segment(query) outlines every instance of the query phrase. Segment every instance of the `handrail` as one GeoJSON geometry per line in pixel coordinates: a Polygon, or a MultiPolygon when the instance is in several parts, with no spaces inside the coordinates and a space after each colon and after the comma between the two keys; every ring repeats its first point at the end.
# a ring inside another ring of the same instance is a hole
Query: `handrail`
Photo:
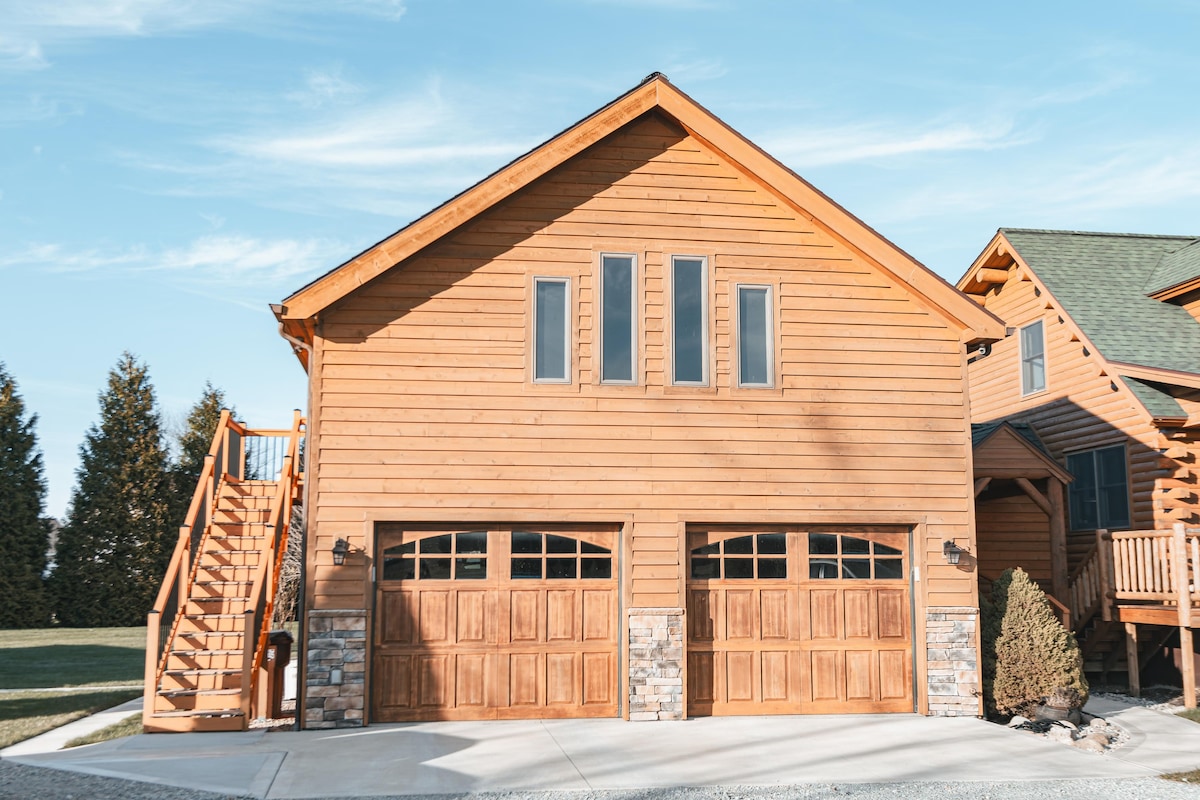
{"type": "Polygon", "coordinates": [[[261,669],[269,641],[269,631],[279,572],[286,547],[292,504],[295,498],[296,474],[294,467],[298,459],[300,435],[303,419],[297,410],[291,430],[286,432],[290,439],[287,452],[282,461],[275,494],[271,502],[267,525],[267,541],[254,574],[251,591],[243,617],[242,678],[240,704],[246,722],[250,719],[257,692],[256,680],[261,669]]]}
{"type": "Polygon", "coordinates": [[[1167,605],[1190,606],[1200,602],[1200,531],[1177,524],[1173,529],[1117,532],[1112,534],[1114,570],[1114,593],[1117,600],[1154,601],[1167,605]]]}
{"type": "Polygon", "coordinates": [[[1070,615],[1073,625],[1070,629],[1074,632],[1080,631],[1099,613],[1104,613],[1109,592],[1108,583],[1108,572],[1103,561],[1104,549],[1101,545],[1108,540],[1107,531],[1097,530],[1096,539],[1082,560],[1071,573],[1068,580],[1070,615]]]}

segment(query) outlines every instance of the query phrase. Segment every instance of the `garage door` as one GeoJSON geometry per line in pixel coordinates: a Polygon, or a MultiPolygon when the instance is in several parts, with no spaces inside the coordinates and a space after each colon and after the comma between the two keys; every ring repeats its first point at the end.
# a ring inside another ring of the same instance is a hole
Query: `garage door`
{"type": "Polygon", "coordinates": [[[909,572],[909,535],[906,531],[850,529],[821,531],[719,531],[689,532],[688,623],[688,702],[691,715],[913,712],[913,658],[909,572]]]}
{"type": "Polygon", "coordinates": [[[414,530],[386,524],[377,529],[376,607],[371,682],[373,721],[575,717],[617,716],[617,566],[615,556],[616,532],[595,530],[485,528],[450,530],[414,530]]]}

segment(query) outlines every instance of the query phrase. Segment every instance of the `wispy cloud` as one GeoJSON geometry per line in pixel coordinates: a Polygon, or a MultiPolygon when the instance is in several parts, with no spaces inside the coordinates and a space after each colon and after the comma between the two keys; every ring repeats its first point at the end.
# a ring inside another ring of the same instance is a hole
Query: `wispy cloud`
{"type": "Polygon", "coordinates": [[[722,3],[715,0],[587,0],[596,5],[617,5],[648,8],[655,8],[689,10],[716,9],[721,7],[722,3]]]}
{"type": "Polygon", "coordinates": [[[342,67],[325,70],[311,70],[307,73],[304,88],[286,94],[286,98],[306,108],[314,109],[332,104],[346,102],[362,94],[364,88],[342,77],[342,67]]]}
{"type": "Polygon", "coordinates": [[[665,72],[669,79],[677,83],[692,83],[720,78],[728,74],[728,69],[724,63],[716,59],[702,59],[698,60],[670,62],[666,67],[665,72]]]}
{"type": "Polygon", "coordinates": [[[161,248],[137,245],[124,248],[75,250],[63,244],[34,243],[23,249],[0,255],[0,270],[8,268],[36,269],[56,273],[80,273],[102,271],[106,274],[158,273],[195,286],[226,285],[273,285],[293,282],[296,277],[317,274],[339,264],[348,251],[344,244],[324,239],[282,239],[270,240],[244,236],[224,235],[202,236],[181,247],[161,248]]]}
{"type": "Polygon", "coordinates": [[[965,123],[950,123],[945,125],[905,131],[899,126],[876,124],[826,128],[797,129],[770,137],[763,143],[766,150],[782,160],[801,168],[866,161],[875,161],[897,157],[950,151],[991,150],[1009,147],[1031,141],[1030,135],[1015,133],[1011,123],[976,125],[965,123]]]}

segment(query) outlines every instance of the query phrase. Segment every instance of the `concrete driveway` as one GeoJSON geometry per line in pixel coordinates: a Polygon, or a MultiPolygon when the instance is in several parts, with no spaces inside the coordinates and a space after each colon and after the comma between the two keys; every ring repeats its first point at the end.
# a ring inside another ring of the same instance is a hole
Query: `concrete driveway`
{"type": "Polygon", "coordinates": [[[706,786],[773,786],[802,784],[1102,779],[1146,777],[1165,770],[1200,767],[1200,725],[1146,710],[1116,708],[1105,715],[1133,732],[1131,744],[1108,755],[1091,754],[972,718],[951,719],[901,715],[705,718],[676,722],[633,723],[616,720],[576,720],[397,724],[336,731],[219,733],[139,736],[68,751],[5,757],[28,764],[263,798],[359,797],[377,795],[706,786]]]}

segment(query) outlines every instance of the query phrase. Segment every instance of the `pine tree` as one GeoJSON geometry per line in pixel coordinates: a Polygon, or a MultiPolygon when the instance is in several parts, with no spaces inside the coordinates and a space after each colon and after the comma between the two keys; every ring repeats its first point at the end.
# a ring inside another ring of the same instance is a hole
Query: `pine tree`
{"type": "Polygon", "coordinates": [[[44,627],[49,621],[49,610],[43,582],[50,529],[42,518],[45,491],[42,457],[36,446],[36,415],[26,415],[23,401],[17,390],[17,384],[0,362],[0,628],[44,627]]]}
{"type": "Polygon", "coordinates": [[[68,626],[127,626],[143,624],[161,583],[180,520],[171,520],[171,483],[154,392],[146,367],[126,351],[109,375],[107,390],[100,395],[101,419],[89,430],[80,451],[81,457],[68,522],[58,537],[57,566],[52,576],[58,622],[68,626]]]}
{"type": "Polygon", "coordinates": [[[992,689],[995,708],[1002,713],[1030,713],[1035,706],[1058,688],[1073,691],[1080,700],[1079,705],[1086,701],[1088,685],[1083,672],[1080,651],[1074,636],[1063,627],[1051,608],[1045,594],[1019,567],[1012,572],[997,605],[1000,618],[1000,631],[994,642],[995,671],[992,689]]]}
{"type": "Polygon", "coordinates": [[[178,438],[178,458],[172,470],[173,490],[173,503],[172,522],[177,527],[182,524],[195,490],[214,436],[225,401],[225,392],[206,381],[204,390],[200,398],[192,407],[185,423],[185,428],[178,438]]]}

